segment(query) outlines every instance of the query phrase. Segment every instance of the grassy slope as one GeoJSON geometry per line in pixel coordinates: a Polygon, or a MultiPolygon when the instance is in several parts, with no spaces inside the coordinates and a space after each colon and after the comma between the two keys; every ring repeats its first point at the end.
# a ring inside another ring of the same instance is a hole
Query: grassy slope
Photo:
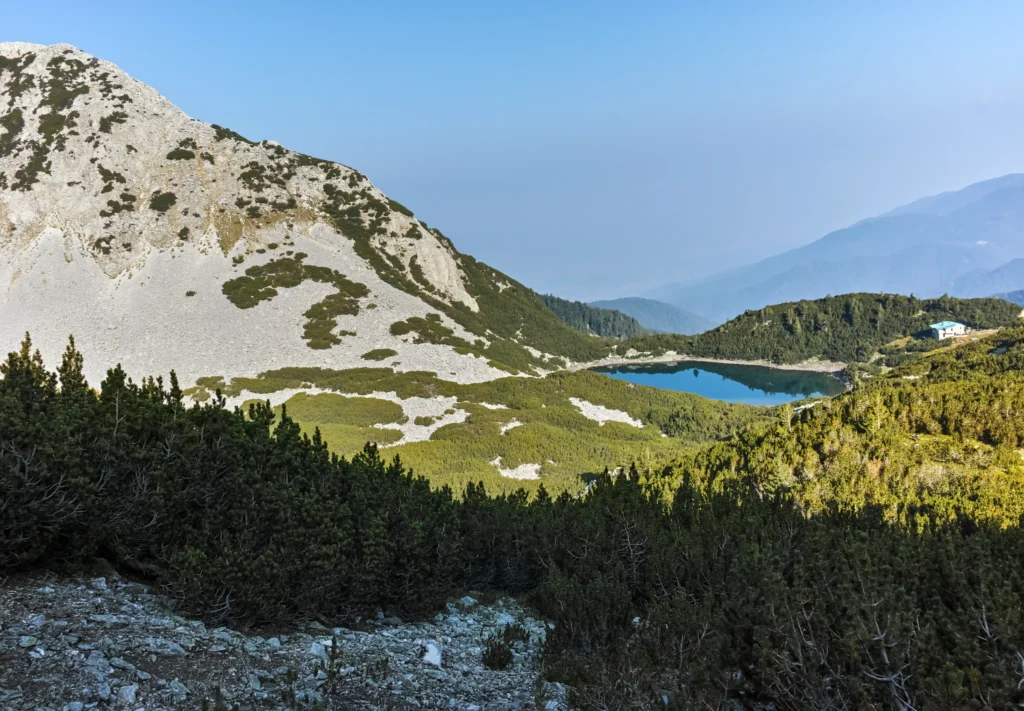
{"type": "MultiPolygon", "coordinates": [[[[468,482],[485,481],[490,491],[509,491],[522,487],[533,489],[543,482],[550,491],[579,489],[578,476],[636,462],[645,469],[656,470],[692,445],[724,437],[755,420],[772,416],[770,409],[716,402],[696,396],[634,385],[592,372],[562,372],[543,378],[512,377],[466,386],[438,379],[431,373],[396,373],[388,368],[366,368],[341,371],[287,368],[262,374],[257,378],[236,378],[225,389],[231,395],[244,390],[264,394],[295,387],[313,387],[364,395],[374,392],[396,392],[401,397],[457,396],[460,407],[469,413],[466,422],[441,426],[429,441],[402,445],[388,450],[437,485],[448,484],[459,490],[468,482]],[[569,400],[574,397],[626,413],[645,424],[642,429],[614,421],[600,425],[584,416],[569,400]],[[532,463],[542,465],[540,481],[519,481],[502,478],[490,462],[500,455],[503,468],[532,463]],[[502,434],[500,429],[514,419],[523,424],[502,434]],[[505,409],[489,409],[482,404],[503,405],[505,409]]],[[[309,432],[318,426],[332,450],[349,456],[361,448],[360,436],[384,443],[395,432],[371,426],[395,421],[400,414],[388,408],[394,404],[370,398],[343,398],[328,394],[315,396],[297,395],[286,403],[289,414],[309,432]],[[349,401],[364,401],[358,408],[349,401]]]]}

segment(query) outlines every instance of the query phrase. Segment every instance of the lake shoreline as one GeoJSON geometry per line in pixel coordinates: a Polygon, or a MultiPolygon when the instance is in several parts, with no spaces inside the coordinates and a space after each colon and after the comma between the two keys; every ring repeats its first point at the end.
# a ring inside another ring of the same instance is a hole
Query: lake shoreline
{"type": "Polygon", "coordinates": [[[762,367],[779,370],[811,372],[826,374],[841,380],[840,374],[847,367],[846,363],[812,359],[795,364],[779,364],[763,360],[720,359],[704,357],[694,357],[678,354],[660,356],[627,358],[612,358],[575,364],[568,369],[573,370],[591,370],[597,368],[636,365],[669,365],[686,362],[762,367]]]}
{"type": "Polygon", "coordinates": [[[824,376],[838,383],[842,388],[842,393],[852,389],[852,384],[846,376],[844,370],[847,364],[819,359],[811,359],[795,364],[779,364],[761,360],[722,359],[693,357],[677,354],[667,354],[654,357],[641,357],[609,358],[575,366],[572,370],[626,369],[635,367],[640,368],[652,366],[671,366],[683,363],[698,365],[703,364],[761,368],[796,373],[811,373],[824,376]]]}

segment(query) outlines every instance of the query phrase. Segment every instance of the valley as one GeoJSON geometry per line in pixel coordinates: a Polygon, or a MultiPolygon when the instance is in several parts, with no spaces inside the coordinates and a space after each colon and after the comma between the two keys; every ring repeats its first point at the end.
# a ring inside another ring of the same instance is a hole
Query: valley
{"type": "Polygon", "coordinates": [[[72,45],[0,42],[0,570],[0,703],[18,709],[237,709],[444,708],[462,711],[605,709],[996,709],[1024,704],[1024,568],[1024,353],[1016,201],[1024,180],[1018,174],[914,203],[758,265],[664,292],[676,305],[631,298],[588,303],[541,294],[471,256],[356,169],[197,120],[119,68],[72,45]],[[964,297],[913,294],[948,282],[959,284],[964,297]]]}

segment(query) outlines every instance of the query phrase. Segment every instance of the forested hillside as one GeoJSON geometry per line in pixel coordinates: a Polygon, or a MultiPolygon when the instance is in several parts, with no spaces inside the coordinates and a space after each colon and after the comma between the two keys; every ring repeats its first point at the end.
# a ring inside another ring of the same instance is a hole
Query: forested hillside
{"type": "Polygon", "coordinates": [[[619,311],[592,306],[578,301],[571,301],[548,294],[540,297],[546,307],[564,323],[582,333],[616,339],[633,338],[650,333],[637,320],[619,311]]]}
{"type": "Polygon", "coordinates": [[[1012,708],[1024,702],[1019,654],[1023,647],[1024,533],[1019,524],[1024,505],[1024,326],[979,342],[922,358],[852,392],[798,412],[786,407],[773,422],[756,423],[727,440],[699,447],[669,468],[600,477],[584,497],[513,494],[494,498],[472,486],[459,498],[411,476],[397,460],[387,465],[372,447],[350,460],[331,456],[317,433],[307,438],[284,412],[278,422],[263,405],[230,412],[219,399],[186,408],[176,380],[133,383],[115,368],[96,392],[83,381],[81,356],[70,346],[57,372],[49,373],[27,343],[0,366],[0,569],[11,571],[104,555],[117,567],[143,572],[211,621],[314,617],[336,623],[382,608],[390,614],[429,615],[460,589],[486,587],[523,595],[554,625],[545,648],[548,677],[572,684],[577,705],[589,708],[681,708],[1012,708]]]}
{"type": "Polygon", "coordinates": [[[659,332],[690,335],[702,332],[712,328],[714,324],[708,319],[670,304],[652,299],[635,297],[629,297],[611,300],[592,302],[592,306],[620,311],[634,318],[646,328],[659,332]]]}
{"type": "Polygon", "coordinates": [[[918,334],[925,335],[930,324],[945,320],[959,321],[976,330],[1017,324],[1021,308],[1000,299],[959,299],[947,297],[929,299],[883,294],[848,294],[816,300],[781,304],[746,313],[711,331],[692,337],[660,335],[633,340],[628,345],[639,350],[671,350],[691,356],[728,359],[763,360],[775,363],[796,363],[815,358],[841,362],[866,362],[878,349],[896,339],[918,334]]]}

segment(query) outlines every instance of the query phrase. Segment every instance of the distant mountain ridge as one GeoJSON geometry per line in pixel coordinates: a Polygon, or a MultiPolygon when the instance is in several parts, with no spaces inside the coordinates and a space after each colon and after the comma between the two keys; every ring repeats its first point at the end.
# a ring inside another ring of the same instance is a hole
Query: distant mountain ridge
{"type": "Polygon", "coordinates": [[[590,304],[603,309],[616,310],[628,315],[650,330],[665,333],[692,335],[712,328],[715,324],[710,320],[669,303],[652,299],[636,297],[628,297],[619,299],[595,301],[590,304]]]}
{"type": "Polygon", "coordinates": [[[1012,292],[1009,292],[998,295],[998,297],[1016,304],[1019,305],[1024,306],[1024,289],[1020,289],[1012,292]]]}
{"type": "Polygon", "coordinates": [[[1024,254],[1024,174],[1013,174],[971,185],[961,190],[928,197],[829,234],[812,243],[758,262],[685,284],[672,285],[655,290],[652,296],[722,321],[746,310],[762,308],[771,304],[820,298],[830,294],[873,292],[912,294],[931,298],[945,293],[965,297],[989,295],[1012,286],[999,286],[1022,270],[1024,254]]]}
{"type": "Polygon", "coordinates": [[[1014,290],[1024,283],[1024,258],[1019,258],[1011,261],[991,271],[979,272],[972,272],[959,277],[950,292],[969,297],[980,297],[1014,290]]]}

